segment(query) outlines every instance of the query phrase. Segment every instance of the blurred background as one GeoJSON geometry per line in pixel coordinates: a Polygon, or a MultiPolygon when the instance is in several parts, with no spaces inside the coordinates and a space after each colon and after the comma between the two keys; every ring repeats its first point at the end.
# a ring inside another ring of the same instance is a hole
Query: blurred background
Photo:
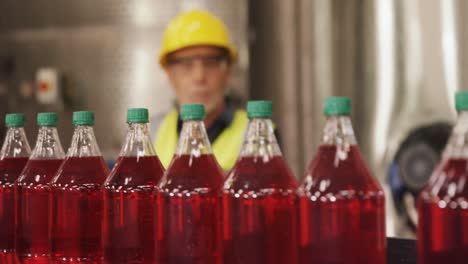
{"type": "Polygon", "coordinates": [[[25,112],[28,121],[26,129],[31,145],[36,136],[35,114],[42,111],[57,111],[60,116],[59,130],[64,147],[68,147],[72,133],[71,114],[77,110],[91,110],[96,112],[96,135],[105,158],[110,161],[117,157],[126,128],[125,119],[126,109],[130,107],[147,107],[152,115],[164,114],[173,104],[174,96],[157,61],[162,34],[168,21],[180,12],[196,8],[211,11],[226,23],[239,53],[229,93],[240,100],[266,99],[274,101],[274,119],[280,130],[284,154],[299,179],[320,141],[323,123],[322,102],[325,97],[333,95],[351,96],[353,103],[352,118],[360,146],[371,169],[387,190],[388,209],[387,230],[389,236],[413,237],[416,224],[415,198],[436,165],[456,117],[453,104],[453,94],[467,84],[468,68],[468,28],[460,26],[468,23],[468,1],[458,0],[307,0],[288,1],[278,0],[233,0],[227,1],[205,0],[142,0],[138,1],[102,0],[61,1],[57,0],[1,0],[0,8],[0,117],[9,112],[25,112]]]}

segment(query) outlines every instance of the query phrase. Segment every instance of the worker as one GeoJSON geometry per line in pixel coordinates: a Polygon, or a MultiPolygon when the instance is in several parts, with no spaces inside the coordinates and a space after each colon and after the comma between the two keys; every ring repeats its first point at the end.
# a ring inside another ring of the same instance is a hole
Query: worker
{"type": "Polygon", "coordinates": [[[237,159],[248,120],[245,110],[235,109],[226,97],[227,86],[232,72],[233,65],[236,61],[237,53],[230,39],[226,26],[219,18],[208,12],[199,10],[194,10],[178,15],[169,23],[163,36],[162,47],[159,56],[159,62],[167,76],[170,84],[176,96],[176,106],[159,121],[155,125],[153,132],[155,132],[154,143],[162,164],[167,168],[174,154],[182,126],[182,122],[178,112],[181,104],[198,103],[205,105],[206,115],[205,124],[215,157],[223,170],[227,171],[231,169],[237,159]]]}

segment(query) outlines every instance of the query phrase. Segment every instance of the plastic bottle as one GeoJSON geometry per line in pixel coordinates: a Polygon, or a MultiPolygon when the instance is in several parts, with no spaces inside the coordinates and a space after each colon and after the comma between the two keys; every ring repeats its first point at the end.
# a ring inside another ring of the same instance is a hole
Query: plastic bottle
{"type": "Polygon", "coordinates": [[[418,201],[418,218],[417,237],[418,263],[431,264],[448,263],[452,264],[467,263],[468,259],[468,188],[466,184],[468,176],[468,90],[456,93],[456,109],[459,113],[458,119],[447,144],[441,161],[434,171],[427,185],[420,194],[418,201]]]}
{"type": "Polygon", "coordinates": [[[31,150],[24,130],[25,118],[24,114],[7,114],[5,117],[5,124],[7,128],[7,132],[0,154],[0,263],[10,264],[16,263],[15,248],[15,199],[14,184],[27,162],[31,152],[31,150]]]}
{"type": "Polygon", "coordinates": [[[57,131],[57,113],[39,113],[37,116],[37,122],[39,129],[36,144],[33,150],[30,158],[16,183],[16,194],[17,218],[16,232],[17,236],[16,241],[16,251],[19,261],[23,263],[45,264],[49,263],[49,212],[50,182],[64,160],[65,156],[57,131]]]}
{"type": "Polygon", "coordinates": [[[157,252],[159,263],[171,264],[190,263],[218,264],[222,263],[222,229],[221,192],[224,175],[212,152],[203,121],[205,114],[203,105],[194,104],[181,106],[181,117],[184,122],[175,155],[158,187],[158,232],[157,252]]]}
{"type": "Polygon", "coordinates": [[[82,111],[73,113],[73,121],[75,128],[70,148],[67,153],[65,161],[52,181],[51,186],[52,195],[51,202],[51,253],[52,263],[102,263],[103,257],[101,241],[103,210],[103,194],[102,187],[109,171],[98,147],[93,130],[94,116],[93,112],[82,111]]]}
{"type": "Polygon", "coordinates": [[[384,192],[378,182],[370,173],[362,157],[356,142],[350,118],[351,108],[351,103],[348,97],[330,97],[325,100],[324,112],[327,117],[322,142],[303,179],[298,190],[300,230],[299,236],[300,250],[300,263],[336,263],[359,264],[367,263],[378,264],[386,264],[385,202],[384,192]]]}
{"type": "Polygon", "coordinates": [[[283,157],[274,134],[272,119],[272,105],[270,101],[252,101],[247,104],[249,121],[239,157],[224,184],[223,196],[224,264],[247,264],[262,263],[277,264],[288,263],[292,264],[297,263],[297,208],[295,204],[295,192],[298,185],[296,180],[283,157]]]}
{"type": "Polygon", "coordinates": [[[155,263],[155,244],[156,236],[155,229],[156,213],[154,209],[155,201],[154,191],[155,187],[162,177],[164,169],[153,147],[148,127],[148,109],[133,108],[128,110],[127,115],[128,130],[125,141],[116,164],[104,184],[104,216],[103,237],[105,262],[110,264],[119,263],[155,263]]]}

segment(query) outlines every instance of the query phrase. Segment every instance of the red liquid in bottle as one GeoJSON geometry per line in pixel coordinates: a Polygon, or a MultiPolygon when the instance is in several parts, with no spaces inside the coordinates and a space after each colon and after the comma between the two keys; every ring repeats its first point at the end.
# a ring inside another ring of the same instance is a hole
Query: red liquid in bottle
{"type": "Polygon", "coordinates": [[[177,155],[174,159],[162,183],[159,187],[158,200],[158,233],[157,252],[159,263],[170,264],[222,264],[222,230],[221,191],[224,175],[213,155],[201,155],[199,158],[187,155],[177,155]]]}
{"type": "Polygon", "coordinates": [[[40,160],[30,159],[26,166],[16,185],[17,213],[17,228],[16,253],[21,263],[33,263],[37,264],[42,263],[49,263],[49,202],[50,189],[49,184],[55,174],[64,160],[60,159],[50,160],[40,160]]]}
{"type": "Polygon", "coordinates": [[[15,203],[14,184],[28,160],[26,157],[20,157],[14,158],[6,157],[0,161],[0,263],[4,264],[16,263],[15,248],[15,203]]]}
{"type": "Polygon", "coordinates": [[[436,181],[430,183],[423,191],[420,196],[418,203],[418,214],[419,218],[418,225],[418,263],[431,264],[449,263],[458,264],[468,262],[468,189],[465,182],[468,178],[468,160],[464,159],[451,159],[446,161],[438,167],[433,179],[436,181]]]}
{"type": "Polygon", "coordinates": [[[155,187],[161,178],[164,172],[164,168],[156,156],[148,156],[144,157],[120,157],[117,162],[116,167],[105,186],[104,193],[104,225],[103,237],[105,253],[105,261],[112,264],[123,263],[155,263],[155,241],[156,237],[154,223],[156,219],[154,207],[155,205],[155,199],[154,195],[155,187]]]}
{"type": "Polygon", "coordinates": [[[262,162],[262,158],[248,157],[242,157],[232,170],[228,181],[233,181],[232,185],[228,182],[229,188],[224,190],[223,198],[224,226],[224,264],[245,264],[266,263],[270,264],[297,263],[297,225],[295,199],[295,190],[298,184],[281,156],[271,158],[268,162],[262,162]]]}
{"type": "Polygon", "coordinates": [[[333,145],[321,145],[318,154],[311,164],[308,174],[312,175],[313,181],[307,180],[302,184],[299,192],[300,232],[299,238],[300,248],[300,263],[355,264],[361,264],[365,263],[380,264],[386,263],[385,204],[384,194],[377,182],[369,173],[359,151],[356,146],[351,146],[346,159],[337,161],[337,147],[333,145]]]}
{"type": "Polygon", "coordinates": [[[52,192],[51,229],[52,229],[51,244],[51,257],[53,263],[102,263],[101,231],[103,214],[103,193],[101,188],[109,171],[102,157],[97,156],[93,157],[67,157],[58,173],[59,178],[55,178],[51,188],[52,192]]]}

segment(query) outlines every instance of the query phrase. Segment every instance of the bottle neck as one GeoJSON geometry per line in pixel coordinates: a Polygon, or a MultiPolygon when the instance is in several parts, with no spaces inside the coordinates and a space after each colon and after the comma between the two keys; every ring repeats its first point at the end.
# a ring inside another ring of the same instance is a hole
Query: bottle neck
{"type": "Polygon", "coordinates": [[[101,156],[100,150],[98,146],[92,126],[87,126],[79,125],[75,127],[75,128],[70,147],[67,153],[67,157],[84,157],[97,156],[101,156]]]}
{"type": "Polygon", "coordinates": [[[277,140],[274,134],[273,124],[271,120],[272,119],[253,118],[249,120],[249,121],[240,153],[240,157],[251,156],[257,157],[260,156],[265,158],[277,156],[282,156],[277,140]]]}
{"type": "Polygon", "coordinates": [[[23,127],[8,127],[6,135],[5,140],[2,147],[0,155],[0,159],[7,157],[29,157],[31,153],[31,149],[29,144],[23,127]]]}
{"type": "Polygon", "coordinates": [[[64,151],[62,147],[56,127],[48,127],[44,126],[39,128],[36,144],[33,150],[31,155],[31,159],[64,159],[65,155],[64,151]]]}
{"type": "Polygon", "coordinates": [[[468,111],[463,111],[459,113],[456,125],[453,128],[447,144],[443,153],[443,159],[456,158],[468,158],[468,111]]]}
{"type": "Polygon", "coordinates": [[[197,157],[203,154],[211,154],[212,150],[207,134],[205,126],[203,120],[188,120],[183,122],[182,131],[181,129],[180,137],[176,151],[176,155],[181,155],[186,154],[197,157]]]}
{"type": "Polygon", "coordinates": [[[120,152],[120,156],[134,156],[138,157],[145,156],[156,156],[156,152],[154,149],[149,133],[148,125],[145,123],[129,123],[128,126],[125,142],[120,152]]]}
{"type": "Polygon", "coordinates": [[[353,129],[351,121],[349,116],[342,115],[338,116],[330,116],[328,117],[324,128],[322,140],[322,144],[329,145],[343,145],[348,146],[356,144],[356,140],[353,129]]]}

